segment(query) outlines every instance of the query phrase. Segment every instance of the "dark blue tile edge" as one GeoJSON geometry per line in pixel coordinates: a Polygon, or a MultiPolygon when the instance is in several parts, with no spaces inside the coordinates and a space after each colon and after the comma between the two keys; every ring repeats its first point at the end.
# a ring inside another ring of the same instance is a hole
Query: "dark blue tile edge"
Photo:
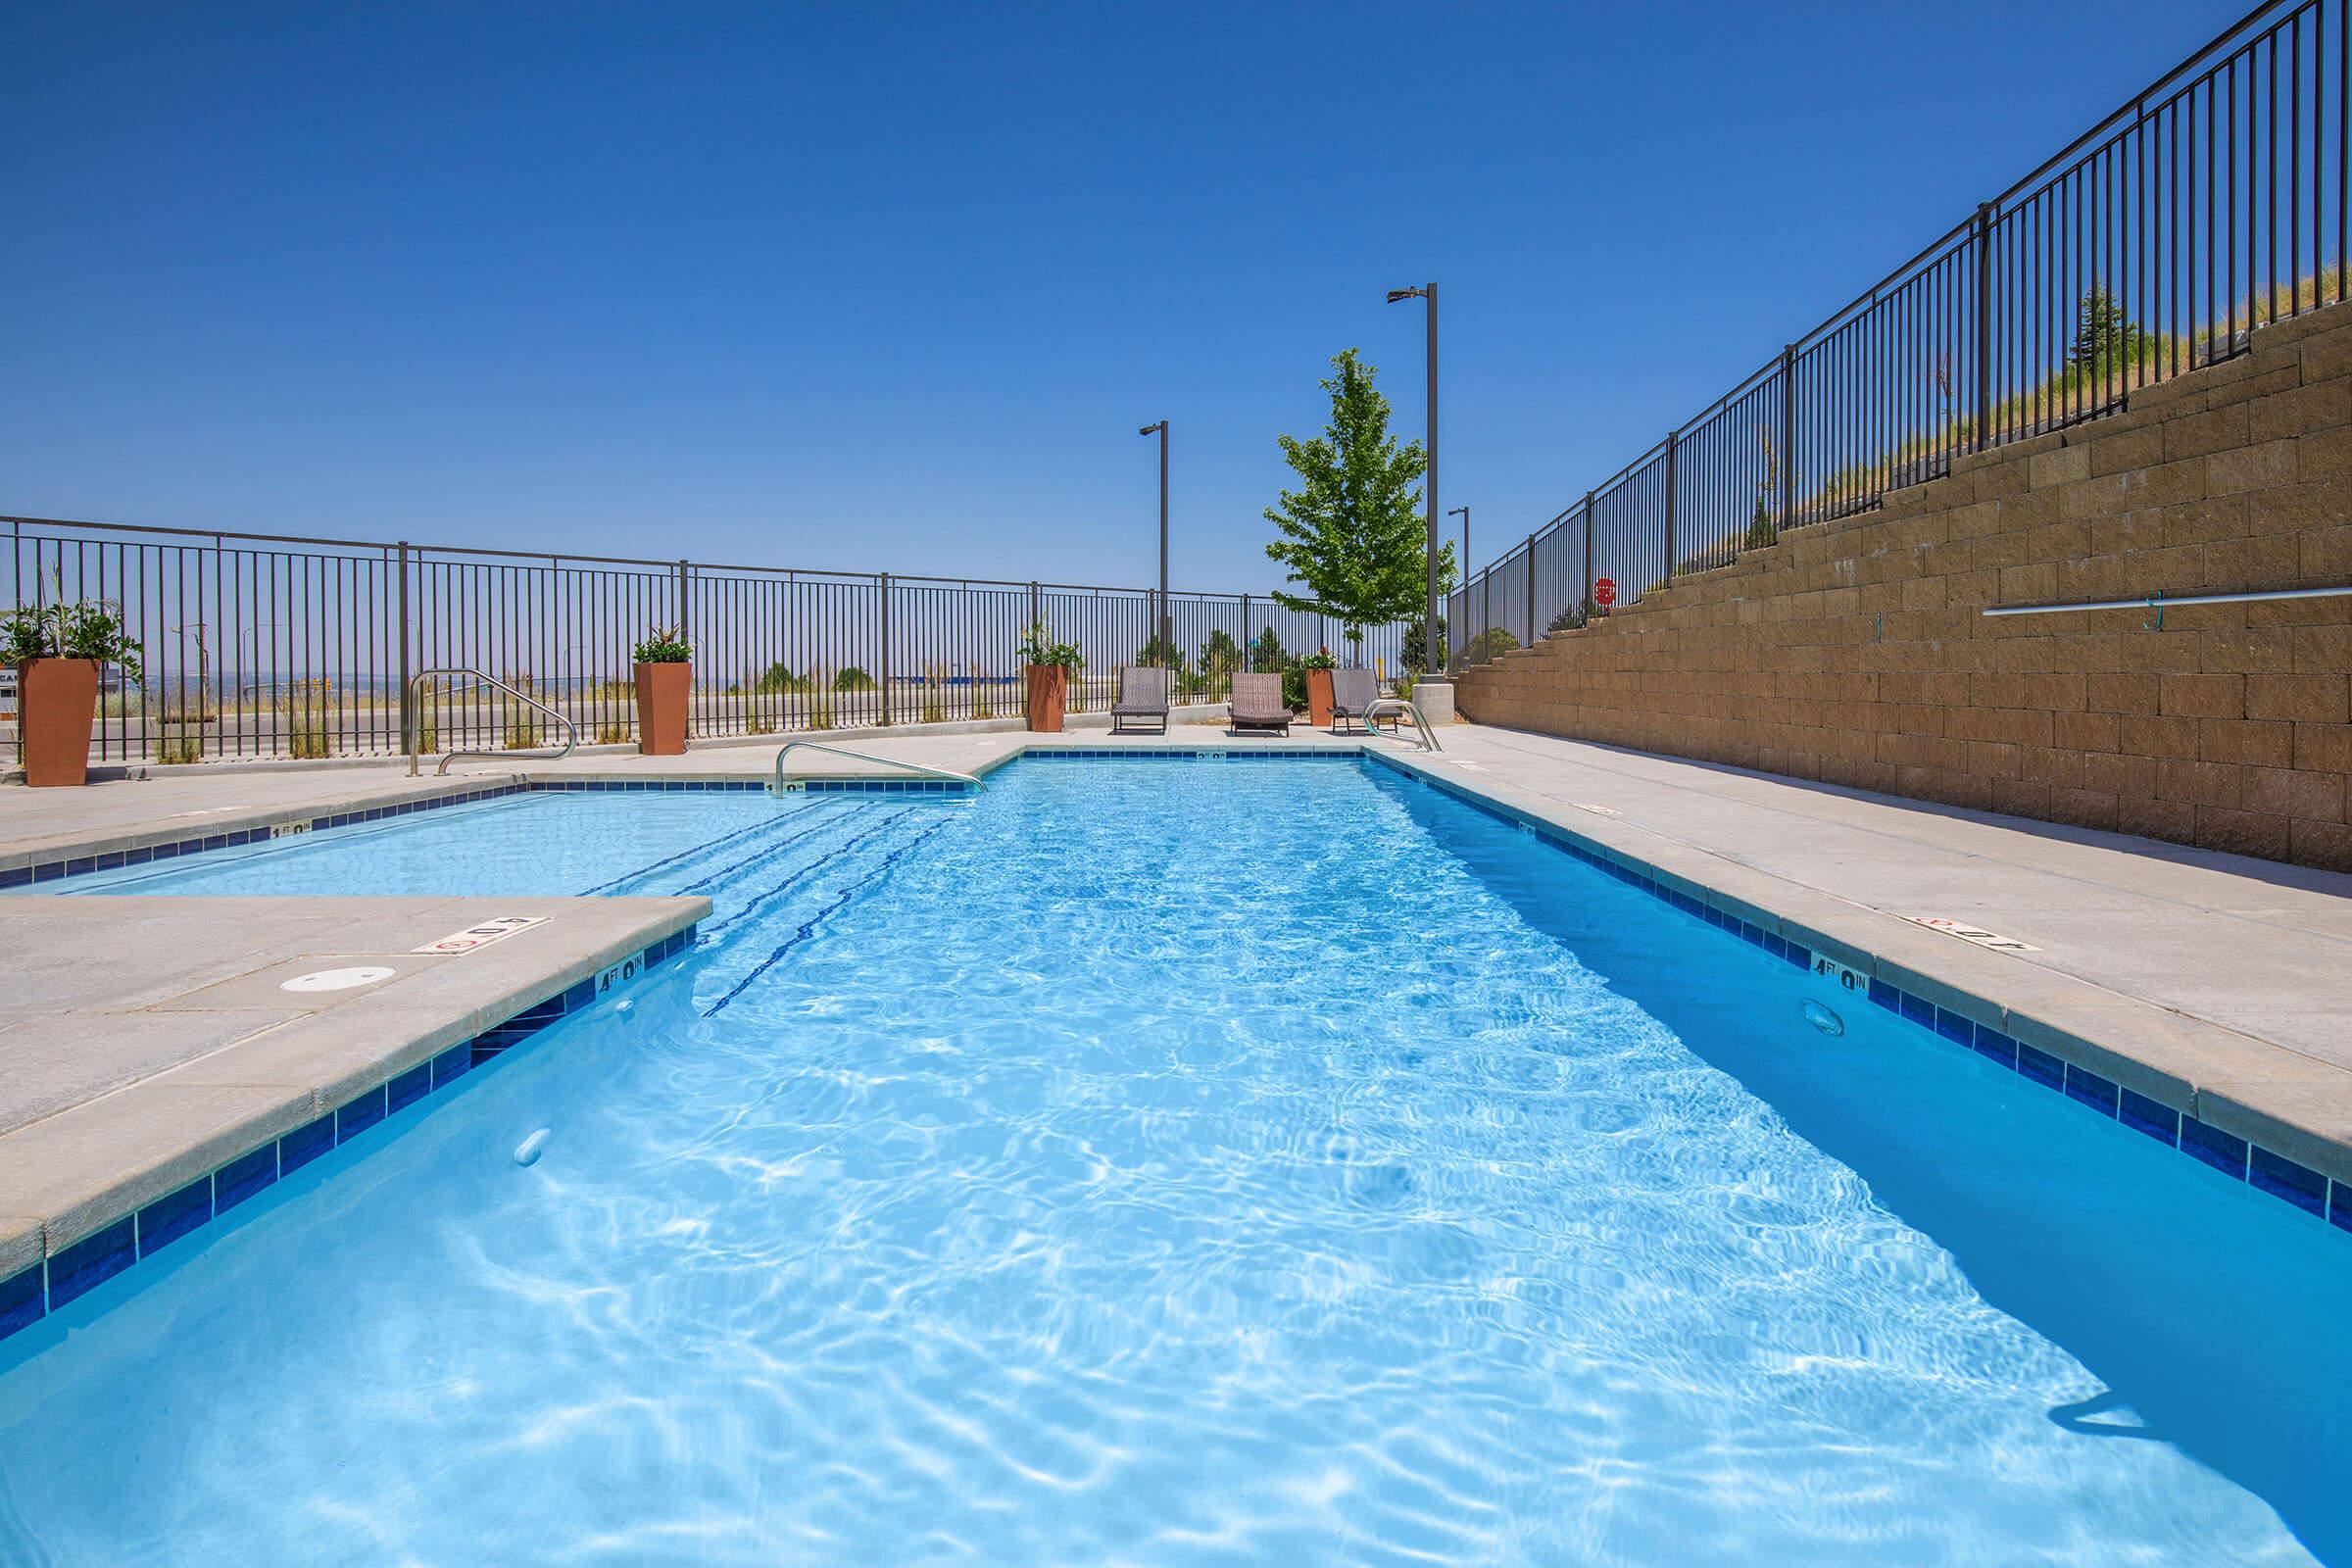
{"type": "MultiPolygon", "coordinates": [[[[492,1057],[554,1022],[593,1004],[599,998],[594,977],[578,982],[479,1036],[400,1072],[331,1111],[246,1152],[0,1282],[0,1341],[29,1327],[144,1258],[199,1230],[302,1166],[451,1084],[485,1057],[482,1042],[497,1039],[486,1054],[492,1057]]],[[[692,948],[698,928],[690,924],[652,944],[617,965],[630,979],[692,948]]]]}
{"type": "MultiPolygon", "coordinates": [[[[1936,1038],[1959,1045],[2039,1085],[2133,1129],[2352,1234],[2352,1183],[2337,1181],[2027,1043],[2000,1027],[2001,1009],[1970,997],[1958,1010],[1918,996],[1873,974],[1867,978],[1869,1002],[1919,1026],[1936,1038]],[[1985,1016],[1970,1017],[1971,1006],[1985,1016]]],[[[1769,953],[1777,940],[1790,962],[1805,967],[1809,951],[1795,939],[1763,931],[1700,889],[1693,895],[1659,879],[1653,866],[1626,859],[1613,850],[1488,799],[1454,780],[1423,773],[1385,754],[1368,751],[1352,754],[1531,834],[1584,862],[1769,953]]]]}

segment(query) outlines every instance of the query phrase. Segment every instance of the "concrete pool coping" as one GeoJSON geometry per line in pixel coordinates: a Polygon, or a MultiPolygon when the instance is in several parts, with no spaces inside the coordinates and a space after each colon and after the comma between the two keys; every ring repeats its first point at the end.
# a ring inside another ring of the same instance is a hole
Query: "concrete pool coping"
{"type": "Polygon", "coordinates": [[[0,1057],[11,1069],[0,1083],[0,1279],[59,1252],[231,1158],[329,1113],[358,1095],[580,986],[701,920],[710,908],[705,898],[465,898],[122,897],[69,899],[0,897],[0,950],[9,954],[14,1006],[0,1033],[0,1057]],[[389,977],[341,991],[285,993],[279,983],[297,974],[358,966],[392,970],[389,977]],[[460,954],[419,954],[416,950],[505,915],[541,920],[460,954]]]}
{"type": "MultiPolygon", "coordinates": [[[[1661,886],[1703,894],[1767,929],[1925,999],[1998,1016],[2020,1040],[2346,1183],[2352,1183],[2352,877],[1829,787],[1554,738],[1457,723],[1444,731],[1445,754],[1429,758],[1407,743],[1320,734],[1228,737],[1220,726],[1177,725],[1163,738],[994,732],[856,739],[858,749],[984,777],[1024,755],[1050,750],[1336,750],[1370,754],[1400,772],[1653,874],[1661,886]],[[1914,922],[1936,912],[2033,944],[2033,953],[1987,951],[1914,922]]],[[[670,759],[588,757],[521,764],[463,761],[447,780],[360,779],[352,766],[318,778],[308,806],[288,787],[241,818],[220,804],[254,777],[173,780],[156,814],[111,808],[77,834],[54,812],[44,834],[9,835],[7,798],[0,795],[0,865],[158,837],[194,809],[221,832],[514,785],[744,783],[768,777],[773,752],[763,747],[701,751],[670,759]]],[[[793,766],[818,776],[891,778],[897,773],[802,752],[793,766]]]]}

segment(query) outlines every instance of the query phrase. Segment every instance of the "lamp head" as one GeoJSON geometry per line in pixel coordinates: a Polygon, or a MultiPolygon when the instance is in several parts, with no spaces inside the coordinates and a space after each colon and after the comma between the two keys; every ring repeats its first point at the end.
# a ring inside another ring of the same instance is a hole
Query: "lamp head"
{"type": "Polygon", "coordinates": [[[1161,431],[1166,428],[1167,421],[1163,419],[1154,423],[1139,428],[1138,434],[1148,436],[1161,431]]]}
{"type": "Polygon", "coordinates": [[[1421,297],[1424,293],[1424,289],[1417,287],[1388,290],[1387,303],[1396,303],[1406,300],[1421,297]]]}

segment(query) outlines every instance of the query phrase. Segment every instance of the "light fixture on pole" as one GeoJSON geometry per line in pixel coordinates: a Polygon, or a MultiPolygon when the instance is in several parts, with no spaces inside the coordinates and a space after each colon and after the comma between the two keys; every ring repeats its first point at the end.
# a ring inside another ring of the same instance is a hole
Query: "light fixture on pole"
{"type": "Polygon", "coordinates": [[[1448,509],[1446,515],[1459,515],[1462,519],[1462,549],[1461,571],[1462,580],[1466,584],[1469,574],[1469,562],[1468,535],[1470,515],[1470,509],[1468,505],[1453,509],[1448,509]]]}
{"type": "Polygon", "coordinates": [[[1437,284],[1433,281],[1423,286],[1388,290],[1387,302],[1393,304],[1415,298],[1426,300],[1427,357],[1427,426],[1425,493],[1427,523],[1424,664],[1426,673],[1443,673],[1444,663],[1438,657],[1440,643],[1438,602],[1438,307],[1437,284]]]}
{"type": "Polygon", "coordinates": [[[1159,439],[1159,570],[1156,661],[1164,663],[1172,662],[1173,652],[1169,599],[1169,543],[1168,509],[1169,421],[1164,418],[1139,429],[1139,435],[1149,436],[1156,433],[1159,439]]]}

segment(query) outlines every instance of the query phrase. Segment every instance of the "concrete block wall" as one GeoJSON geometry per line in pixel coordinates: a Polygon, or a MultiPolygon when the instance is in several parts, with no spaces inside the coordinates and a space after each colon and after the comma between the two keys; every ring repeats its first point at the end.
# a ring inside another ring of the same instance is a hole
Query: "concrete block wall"
{"type": "Polygon", "coordinates": [[[1985,618],[1986,605],[2352,584],[2352,306],[2337,305],[2259,330],[2242,357],[2132,394],[2129,412],[1957,461],[1949,477],[1889,495],[1880,512],[1797,529],[1719,569],[1687,575],[1586,628],[1557,633],[1462,675],[1456,704],[1470,719],[2329,868],[2352,871],[2352,597],[2165,610],[2160,630],[2144,609],[1985,618]]]}

